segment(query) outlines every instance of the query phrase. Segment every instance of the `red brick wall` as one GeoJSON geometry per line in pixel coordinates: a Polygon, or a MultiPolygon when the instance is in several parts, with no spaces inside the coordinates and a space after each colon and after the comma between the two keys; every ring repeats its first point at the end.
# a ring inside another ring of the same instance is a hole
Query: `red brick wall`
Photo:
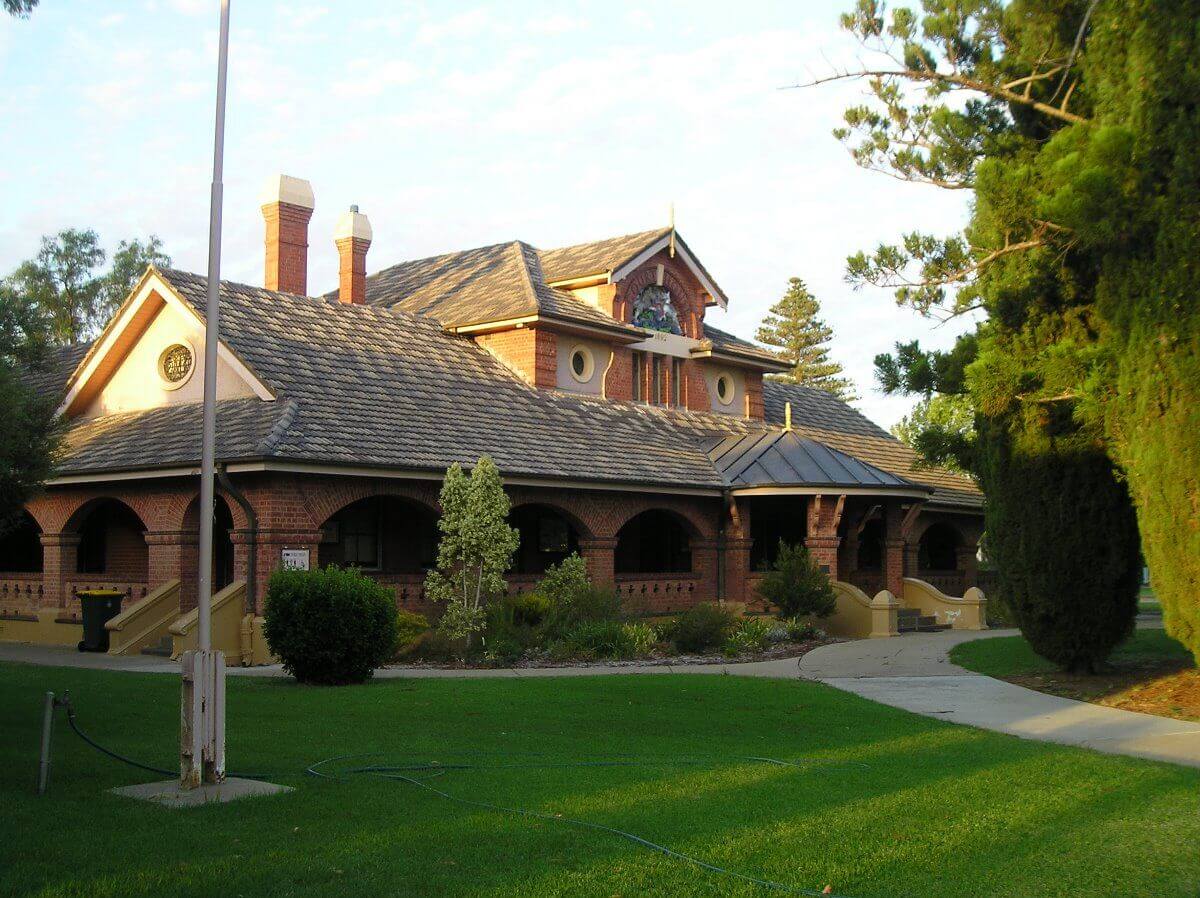
{"type": "Polygon", "coordinates": [[[273,203],[261,207],[265,222],[265,252],[264,285],[266,289],[306,295],[307,284],[308,225],[313,210],[285,203],[273,203]]]}
{"type": "Polygon", "coordinates": [[[348,304],[365,304],[366,257],[371,241],[360,238],[349,237],[335,241],[339,256],[339,289],[338,298],[340,302],[348,304]]]}
{"type": "Polygon", "coordinates": [[[557,386],[557,341],[552,333],[533,327],[523,327],[476,336],[476,341],[534,387],[551,389],[557,386]]]}

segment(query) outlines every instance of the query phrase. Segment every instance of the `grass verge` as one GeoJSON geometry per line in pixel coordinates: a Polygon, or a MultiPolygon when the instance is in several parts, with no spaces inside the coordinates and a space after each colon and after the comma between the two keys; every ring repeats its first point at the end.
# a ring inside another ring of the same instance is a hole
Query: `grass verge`
{"type": "Polygon", "coordinates": [[[136,896],[285,895],[608,896],[759,895],[767,892],[649,852],[604,834],[460,806],[404,783],[362,779],[334,782],[302,776],[306,764],[337,755],[364,753],[381,760],[471,760],[489,769],[449,772],[430,782],[457,796],[589,820],[632,832],[721,866],[786,883],[848,895],[1177,895],[1200,890],[1193,849],[1200,837],[1200,771],[1021,740],[917,717],[812,683],[678,674],[582,678],[393,680],[337,689],[306,688],[278,679],[230,678],[228,694],[229,767],[265,771],[297,791],[282,796],[176,812],[108,795],[110,787],[153,779],[96,754],[59,722],[50,796],[32,795],[43,693],[70,689],[85,730],[102,742],[148,762],[170,767],[177,750],[178,680],[171,677],[0,664],[0,797],[4,804],[0,859],[0,895],[136,896]],[[568,767],[563,763],[621,755],[655,761],[640,767],[568,767]],[[800,766],[765,765],[748,757],[794,759],[800,766]]]}

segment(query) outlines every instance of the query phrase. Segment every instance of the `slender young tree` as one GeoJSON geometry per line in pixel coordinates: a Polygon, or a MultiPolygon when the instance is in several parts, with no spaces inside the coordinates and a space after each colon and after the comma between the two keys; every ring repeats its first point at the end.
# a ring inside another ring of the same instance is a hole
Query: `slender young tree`
{"type": "Polygon", "coordinates": [[[43,237],[37,256],[21,264],[7,279],[9,287],[23,300],[36,308],[50,323],[50,338],[54,343],[66,345],[93,338],[128,294],[148,265],[169,266],[171,259],[163,252],[160,239],[152,235],[144,242],[137,239],[120,243],[107,272],[101,270],[107,257],[94,230],[67,229],[56,235],[43,237]]]}
{"type": "Polygon", "coordinates": [[[843,367],[829,357],[830,348],[828,344],[834,332],[819,316],[820,305],[801,279],[793,277],[785,294],[770,310],[757,331],[756,339],[765,345],[776,348],[781,356],[794,362],[793,370],[784,374],[772,375],[775,379],[822,389],[845,401],[857,399],[852,381],[842,376],[843,367]]]}
{"type": "Polygon", "coordinates": [[[447,471],[440,494],[442,513],[438,526],[442,536],[439,544],[437,566],[426,577],[426,590],[431,600],[446,603],[446,609],[438,629],[450,638],[470,640],[485,624],[485,603],[504,594],[508,587],[503,577],[519,544],[519,532],[508,524],[510,505],[498,469],[488,456],[482,456],[468,476],[456,462],[447,471]]]}

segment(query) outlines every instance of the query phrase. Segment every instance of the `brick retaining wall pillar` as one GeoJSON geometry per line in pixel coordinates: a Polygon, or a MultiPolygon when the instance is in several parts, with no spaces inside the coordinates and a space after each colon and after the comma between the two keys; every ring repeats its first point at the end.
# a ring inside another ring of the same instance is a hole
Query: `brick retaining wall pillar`
{"type": "Polygon", "coordinates": [[[578,541],[580,551],[586,565],[589,578],[594,584],[612,584],[615,580],[615,550],[618,540],[614,537],[609,538],[583,538],[578,541]]]}

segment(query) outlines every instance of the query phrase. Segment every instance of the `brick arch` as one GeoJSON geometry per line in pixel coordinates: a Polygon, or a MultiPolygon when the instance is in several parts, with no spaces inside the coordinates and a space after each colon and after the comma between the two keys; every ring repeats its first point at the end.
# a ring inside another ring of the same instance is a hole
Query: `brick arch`
{"type": "Polygon", "coordinates": [[[136,517],[145,531],[151,529],[147,522],[154,520],[153,503],[148,497],[132,495],[120,496],[107,493],[100,493],[83,499],[77,503],[71,511],[54,531],[50,531],[43,527],[43,532],[75,532],[93,509],[104,501],[112,501],[124,506],[136,517]]]}
{"type": "Polygon", "coordinates": [[[659,262],[652,259],[624,280],[618,301],[621,307],[614,310],[618,319],[627,322],[631,321],[634,301],[642,289],[657,282],[657,264],[664,264],[663,286],[667,288],[680,315],[685,336],[697,339],[702,338],[703,306],[698,303],[698,297],[694,289],[689,289],[668,264],[659,262]]]}
{"type": "Polygon", "coordinates": [[[327,482],[317,485],[302,487],[302,494],[314,528],[321,528],[329,518],[344,508],[358,501],[378,496],[388,496],[412,502],[436,517],[440,516],[440,510],[431,499],[435,495],[430,488],[405,482],[368,480],[354,480],[343,482],[327,482]]]}
{"type": "Polygon", "coordinates": [[[623,517],[619,518],[619,522],[613,530],[612,535],[616,536],[634,518],[647,511],[663,511],[679,521],[690,539],[697,540],[712,538],[714,534],[709,522],[698,515],[690,508],[676,506],[672,503],[645,499],[629,504],[626,508],[623,517]]]}
{"type": "MultiPolygon", "coordinates": [[[[174,499],[171,504],[171,512],[163,517],[165,521],[178,523],[164,529],[180,531],[195,531],[199,525],[199,493],[174,499]],[[183,508],[182,513],[176,510],[181,504],[183,508]]],[[[242,506],[224,491],[218,490],[215,495],[229,508],[235,531],[249,529],[249,521],[242,506]]]]}
{"type": "Polygon", "coordinates": [[[562,516],[570,525],[574,529],[577,540],[590,539],[594,537],[592,529],[580,516],[564,504],[551,499],[536,497],[531,497],[512,502],[511,511],[530,506],[539,506],[550,510],[562,516]]]}

